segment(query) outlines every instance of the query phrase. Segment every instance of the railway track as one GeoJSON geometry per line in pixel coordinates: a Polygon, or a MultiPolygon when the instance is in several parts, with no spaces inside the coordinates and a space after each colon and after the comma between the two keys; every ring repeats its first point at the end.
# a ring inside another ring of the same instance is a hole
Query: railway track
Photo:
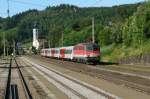
{"type": "Polygon", "coordinates": [[[100,78],[108,81],[114,83],[118,85],[122,85],[135,90],[143,93],[150,94],[150,82],[149,77],[135,74],[121,72],[108,70],[103,69],[93,68],[93,66],[82,64],[70,62],[63,61],[51,59],[36,57],[37,58],[44,62],[46,62],[59,66],[69,69],[73,71],[79,72],[82,73],[89,75],[93,77],[100,78]]]}
{"type": "Polygon", "coordinates": [[[33,99],[30,91],[24,77],[19,65],[18,65],[17,61],[15,57],[11,57],[9,67],[7,82],[6,87],[5,94],[3,99],[33,99]],[[24,96],[26,97],[20,96],[23,95],[19,93],[21,93],[20,90],[20,89],[19,86],[22,85],[22,89],[21,92],[22,90],[24,92],[24,96]],[[16,76],[17,74],[19,78],[19,81],[15,80],[18,79],[17,77],[14,77],[14,75],[16,76]]]}
{"type": "Polygon", "coordinates": [[[26,59],[23,59],[28,66],[31,66],[32,64],[32,68],[40,74],[45,78],[51,83],[53,84],[59,89],[66,94],[69,98],[74,99],[81,99],[79,98],[84,99],[120,99],[120,98],[103,90],[93,86],[81,81],[74,78],[70,76],[63,74],[60,72],[53,69],[50,69],[44,66],[38,64],[26,59]]]}

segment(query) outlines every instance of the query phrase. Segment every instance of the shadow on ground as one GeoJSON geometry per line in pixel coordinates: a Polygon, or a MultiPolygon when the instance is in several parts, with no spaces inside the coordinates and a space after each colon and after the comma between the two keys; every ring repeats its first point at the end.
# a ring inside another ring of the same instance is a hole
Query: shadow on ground
{"type": "Polygon", "coordinates": [[[110,62],[99,62],[98,65],[118,65],[120,63],[110,62]]]}

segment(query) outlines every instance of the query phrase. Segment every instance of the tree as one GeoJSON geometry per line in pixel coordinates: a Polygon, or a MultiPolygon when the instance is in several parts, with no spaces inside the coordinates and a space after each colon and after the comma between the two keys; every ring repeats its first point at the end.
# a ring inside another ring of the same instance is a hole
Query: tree
{"type": "Polygon", "coordinates": [[[104,28],[99,34],[99,42],[101,46],[104,46],[112,44],[112,40],[111,37],[112,33],[110,27],[104,27],[104,28]]]}

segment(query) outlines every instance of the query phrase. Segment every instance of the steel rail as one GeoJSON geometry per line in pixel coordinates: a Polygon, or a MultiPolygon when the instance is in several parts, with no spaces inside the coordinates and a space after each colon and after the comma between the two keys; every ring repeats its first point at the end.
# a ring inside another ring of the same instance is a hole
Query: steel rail
{"type": "Polygon", "coordinates": [[[15,62],[19,72],[23,85],[26,95],[27,99],[33,99],[32,95],[26,82],[21,70],[17,62],[16,58],[14,58],[15,62]]]}
{"type": "Polygon", "coordinates": [[[10,89],[11,77],[11,73],[12,61],[12,57],[11,57],[9,66],[9,70],[8,75],[6,87],[4,99],[9,99],[10,97],[10,89]]]}

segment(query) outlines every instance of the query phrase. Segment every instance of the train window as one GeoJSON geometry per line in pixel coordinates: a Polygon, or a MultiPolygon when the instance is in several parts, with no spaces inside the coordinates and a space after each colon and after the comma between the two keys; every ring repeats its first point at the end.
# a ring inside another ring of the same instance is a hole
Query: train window
{"type": "Polygon", "coordinates": [[[48,53],[50,53],[50,50],[48,50],[48,53]]]}
{"type": "Polygon", "coordinates": [[[65,50],[65,54],[71,54],[72,52],[72,50],[65,50]]]}
{"type": "Polygon", "coordinates": [[[57,50],[54,52],[57,54],[60,52],[57,50]]]}
{"type": "Polygon", "coordinates": [[[73,53],[72,52],[72,50],[69,50],[69,54],[73,53]]]}
{"type": "Polygon", "coordinates": [[[90,51],[93,50],[93,46],[91,45],[87,45],[86,48],[86,50],[90,51]]]}

